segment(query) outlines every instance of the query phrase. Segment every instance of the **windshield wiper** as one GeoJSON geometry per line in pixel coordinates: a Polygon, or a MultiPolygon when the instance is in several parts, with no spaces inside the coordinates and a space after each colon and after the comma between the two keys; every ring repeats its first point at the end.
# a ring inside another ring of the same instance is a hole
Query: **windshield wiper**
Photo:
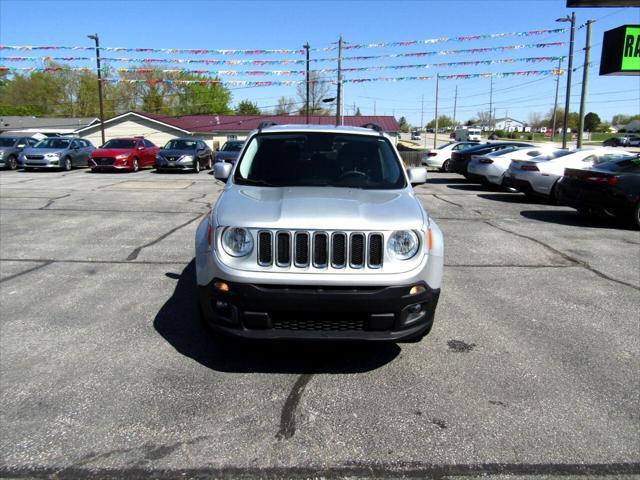
{"type": "Polygon", "coordinates": [[[239,178],[238,180],[237,178],[237,183],[245,185],[263,186],[270,187],[277,187],[280,185],[277,185],[267,182],[263,180],[249,179],[243,178],[239,178]]]}

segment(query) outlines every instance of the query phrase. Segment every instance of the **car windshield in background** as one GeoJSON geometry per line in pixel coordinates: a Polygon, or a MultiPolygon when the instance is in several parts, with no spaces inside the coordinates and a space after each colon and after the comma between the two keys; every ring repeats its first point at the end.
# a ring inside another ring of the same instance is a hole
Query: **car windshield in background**
{"type": "Polygon", "coordinates": [[[627,161],[632,162],[633,160],[637,160],[637,156],[630,155],[622,153],[609,153],[605,154],[598,155],[594,161],[594,165],[598,165],[599,169],[601,165],[610,163],[611,162],[627,161]]]}
{"type": "Polygon", "coordinates": [[[102,148],[125,149],[131,149],[135,147],[135,140],[117,139],[107,141],[102,148]]]}
{"type": "Polygon", "coordinates": [[[612,172],[625,171],[632,170],[630,171],[635,171],[635,168],[640,168],[640,155],[631,155],[620,158],[621,159],[601,164],[596,167],[600,170],[604,170],[612,172]]]}
{"type": "Polygon", "coordinates": [[[164,149],[169,150],[192,150],[196,149],[197,141],[185,140],[171,140],[165,145],[164,149]]]}
{"type": "Polygon", "coordinates": [[[243,142],[226,142],[223,146],[221,150],[224,151],[232,152],[236,152],[241,150],[243,145],[243,142]]]}
{"type": "Polygon", "coordinates": [[[44,139],[35,145],[34,148],[64,149],[69,148],[70,140],[66,139],[52,138],[44,139]]]}
{"type": "Polygon", "coordinates": [[[3,137],[5,138],[0,138],[0,147],[12,147],[15,143],[17,139],[15,138],[7,137],[3,137]]]}
{"type": "Polygon", "coordinates": [[[383,137],[314,132],[295,134],[264,134],[254,136],[247,147],[234,176],[237,184],[282,187],[309,186],[326,186],[369,189],[399,189],[406,186],[402,165],[397,158],[389,141],[383,137]]]}

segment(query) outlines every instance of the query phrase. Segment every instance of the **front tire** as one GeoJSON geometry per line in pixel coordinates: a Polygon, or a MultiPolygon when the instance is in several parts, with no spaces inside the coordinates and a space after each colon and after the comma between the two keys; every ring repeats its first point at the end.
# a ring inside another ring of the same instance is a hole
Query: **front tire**
{"type": "Polygon", "coordinates": [[[16,157],[12,155],[7,158],[7,169],[12,170],[16,170],[17,166],[17,161],[16,157]]]}
{"type": "Polygon", "coordinates": [[[200,174],[200,163],[199,159],[196,159],[194,167],[194,173],[198,174],[199,172],[200,174]]]}
{"type": "Polygon", "coordinates": [[[71,171],[73,166],[72,167],[72,162],[70,157],[66,157],[63,161],[64,162],[62,168],[62,170],[67,171],[71,171]]]}
{"type": "Polygon", "coordinates": [[[139,159],[135,158],[133,160],[133,172],[138,172],[139,168],[138,160],[139,159]]]}
{"type": "Polygon", "coordinates": [[[632,223],[632,224],[635,228],[640,230],[640,202],[639,203],[638,202],[633,210],[632,223]]]}

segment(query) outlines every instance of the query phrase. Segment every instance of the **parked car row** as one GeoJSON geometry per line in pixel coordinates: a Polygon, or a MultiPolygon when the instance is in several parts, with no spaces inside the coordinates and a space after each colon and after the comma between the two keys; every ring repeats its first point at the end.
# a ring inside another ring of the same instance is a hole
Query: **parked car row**
{"type": "Polygon", "coordinates": [[[580,214],[594,216],[619,217],[630,221],[640,229],[640,155],[612,148],[586,148],[571,150],[548,147],[538,147],[518,142],[496,142],[469,147],[451,152],[449,170],[462,175],[470,181],[521,192],[530,197],[540,197],[559,204],[575,208],[580,214]]]}
{"type": "Polygon", "coordinates": [[[621,146],[626,147],[630,146],[635,147],[640,147],[640,136],[631,134],[628,135],[612,137],[603,141],[602,145],[605,146],[614,147],[621,146]]]}
{"type": "MultiPolygon", "coordinates": [[[[126,171],[135,172],[142,168],[154,168],[159,172],[175,170],[191,171],[197,173],[202,169],[211,169],[214,162],[214,152],[203,140],[191,138],[179,138],[170,140],[162,149],[143,137],[116,138],[108,141],[98,149],[88,140],[76,137],[50,137],[39,141],[31,137],[15,136],[0,137],[0,168],[12,169],[21,168],[26,170],[41,169],[49,169],[70,170],[76,167],[89,167],[93,171],[126,171]]],[[[240,141],[228,141],[216,156],[215,161],[234,163],[238,156],[244,142],[240,141]]]]}

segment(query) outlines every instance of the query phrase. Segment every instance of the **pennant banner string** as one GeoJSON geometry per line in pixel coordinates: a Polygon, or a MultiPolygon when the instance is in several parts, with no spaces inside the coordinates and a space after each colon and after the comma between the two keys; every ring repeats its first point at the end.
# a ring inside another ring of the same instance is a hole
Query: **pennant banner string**
{"type": "MultiPolygon", "coordinates": [[[[466,66],[472,66],[515,63],[519,62],[532,63],[553,62],[567,58],[562,56],[550,56],[546,57],[532,57],[491,60],[483,60],[426,64],[392,65],[365,67],[350,67],[342,68],[343,72],[352,72],[393,69],[394,70],[440,68],[466,66]]],[[[144,74],[151,73],[192,74],[226,76],[239,76],[243,75],[254,76],[286,76],[305,75],[305,70],[212,70],[190,69],[165,69],[143,68],[119,68],[114,70],[120,73],[135,73],[144,74]]],[[[18,71],[50,73],[54,72],[81,71],[89,72],[94,70],[88,67],[12,67],[0,65],[0,72],[14,72],[18,71]]],[[[337,68],[314,70],[320,73],[336,73],[337,68]]],[[[102,67],[102,71],[108,73],[111,69],[102,67]]]]}
{"type": "MultiPolygon", "coordinates": [[[[233,81],[211,80],[207,79],[203,80],[182,80],[160,79],[133,79],[108,78],[101,80],[105,83],[121,83],[144,84],[154,85],[159,84],[189,84],[204,85],[217,84],[225,86],[246,86],[250,87],[273,86],[290,86],[304,84],[304,80],[300,81],[289,80],[267,81],[247,81],[241,80],[233,81]]],[[[529,76],[563,75],[565,71],[561,69],[547,70],[521,71],[494,73],[461,74],[443,75],[438,75],[441,80],[465,80],[479,78],[499,78],[529,76]]],[[[390,82],[411,81],[421,81],[432,80],[437,77],[433,75],[429,76],[380,77],[367,78],[343,79],[343,83],[360,83],[382,81],[390,82]]],[[[328,83],[335,84],[336,80],[318,80],[317,83],[328,83]]]]}
{"type": "MultiPolygon", "coordinates": [[[[478,40],[513,37],[526,37],[567,32],[567,28],[544,29],[521,32],[511,32],[451,37],[443,37],[431,39],[394,42],[387,42],[363,44],[349,44],[343,45],[342,49],[356,49],[390,47],[403,47],[426,44],[432,44],[450,42],[465,42],[478,40]]],[[[241,54],[246,55],[277,54],[281,55],[304,54],[305,49],[198,49],[156,48],[99,47],[104,51],[111,52],[152,52],[170,54],[193,54],[197,55],[206,54],[235,55],[241,54]]],[[[24,51],[47,50],[93,51],[96,47],[90,46],[66,46],[48,45],[32,46],[0,45],[0,50],[20,50],[24,51]]],[[[335,46],[310,49],[314,51],[330,51],[335,50],[339,47],[335,46]]]]}
{"type": "MultiPolygon", "coordinates": [[[[462,42],[489,39],[512,37],[525,37],[549,34],[565,33],[569,29],[563,28],[558,28],[556,29],[544,29],[521,32],[514,32],[474,35],[470,36],[446,37],[442,37],[433,39],[386,42],[363,44],[357,44],[343,43],[342,48],[347,49],[382,48],[387,47],[403,47],[424,44],[432,44],[450,42],[462,42]]],[[[329,47],[310,49],[313,51],[330,51],[338,49],[337,45],[329,47]]]]}
{"type": "MultiPolygon", "coordinates": [[[[473,54],[535,48],[544,48],[560,46],[564,46],[567,42],[553,42],[549,43],[527,44],[483,48],[402,53],[370,56],[351,56],[343,57],[343,61],[359,61],[386,58],[419,57],[441,55],[473,54]]],[[[203,64],[252,65],[260,66],[270,65],[304,64],[306,60],[232,60],[210,59],[171,59],[149,58],[133,58],[119,57],[115,58],[101,57],[101,61],[108,62],[131,62],[154,63],[203,64]]],[[[52,57],[48,56],[36,57],[8,56],[10,57],[0,57],[0,61],[11,62],[25,62],[48,61],[63,62],[86,61],[95,61],[96,57],[52,57]]],[[[311,60],[311,62],[324,62],[337,61],[337,58],[320,58],[311,60]]]]}

